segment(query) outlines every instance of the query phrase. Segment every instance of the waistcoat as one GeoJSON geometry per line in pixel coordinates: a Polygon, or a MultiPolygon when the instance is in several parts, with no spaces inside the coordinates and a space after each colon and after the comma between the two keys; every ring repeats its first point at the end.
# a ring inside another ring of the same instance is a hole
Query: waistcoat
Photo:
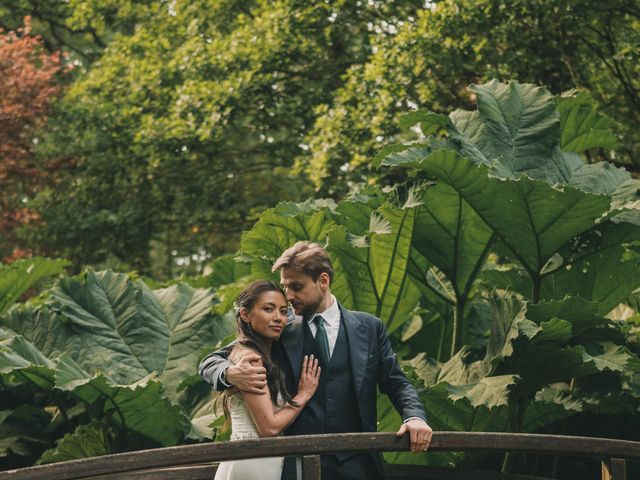
{"type": "MultiPolygon", "coordinates": [[[[349,347],[345,329],[341,318],[337,340],[328,366],[321,363],[322,372],[318,388],[314,396],[300,414],[296,420],[286,431],[285,435],[296,435],[318,433],[358,432],[362,430],[357,398],[355,394],[354,383],[349,360],[349,347]]],[[[318,358],[318,350],[312,334],[306,322],[304,323],[303,355],[313,354],[318,358]]]]}

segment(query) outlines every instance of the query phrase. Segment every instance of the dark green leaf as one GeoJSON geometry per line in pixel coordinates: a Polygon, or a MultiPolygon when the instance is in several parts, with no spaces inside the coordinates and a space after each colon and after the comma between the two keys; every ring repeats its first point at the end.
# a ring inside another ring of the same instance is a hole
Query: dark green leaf
{"type": "Polygon", "coordinates": [[[26,260],[20,260],[15,262],[10,265],[0,265],[0,315],[4,314],[20,297],[20,296],[41,279],[59,274],[70,263],[64,260],[51,260],[43,258],[33,258],[26,260]]]}

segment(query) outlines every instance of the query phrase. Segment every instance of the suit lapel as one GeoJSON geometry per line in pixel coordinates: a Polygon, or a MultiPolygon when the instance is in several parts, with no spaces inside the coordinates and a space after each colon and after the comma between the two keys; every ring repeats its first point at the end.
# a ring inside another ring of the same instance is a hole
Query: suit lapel
{"type": "Polygon", "coordinates": [[[340,305],[341,316],[347,337],[349,348],[349,355],[355,386],[356,393],[360,392],[365,373],[367,359],[368,357],[368,325],[351,312],[345,309],[340,305]]]}
{"type": "Polygon", "coordinates": [[[303,319],[296,317],[288,325],[280,339],[280,341],[291,365],[296,385],[299,380],[302,360],[303,343],[303,319]]]}

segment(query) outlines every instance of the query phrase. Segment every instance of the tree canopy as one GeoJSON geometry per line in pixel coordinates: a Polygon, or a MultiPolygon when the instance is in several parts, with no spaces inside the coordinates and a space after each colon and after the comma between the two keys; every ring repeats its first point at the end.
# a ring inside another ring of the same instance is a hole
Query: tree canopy
{"type": "Polygon", "coordinates": [[[118,34],[90,70],[70,87],[59,107],[42,151],[47,155],[77,157],[77,168],[62,187],[40,197],[48,228],[44,234],[53,250],[63,254],[70,251],[83,262],[101,261],[109,252],[144,272],[149,272],[149,251],[154,241],[163,243],[168,275],[175,256],[196,254],[203,249],[212,254],[227,250],[255,217],[256,212],[279,201],[313,194],[300,178],[289,171],[294,159],[304,151],[302,140],[315,118],[315,105],[327,103],[342,74],[352,63],[365,61],[369,33],[363,19],[397,15],[416,8],[413,2],[398,2],[394,7],[378,4],[372,6],[330,5],[323,2],[182,2],[152,2],[131,35],[118,34]]]}
{"type": "Polygon", "coordinates": [[[638,160],[634,153],[639,142],[640,62],[638,50],[640,15],[636,2],[624,0],[609,2],[588,1],[577,3],[531,0],[519,2],[472,0],[444,0],[433,3],[399,25],[395,34],[372,38],[372,53],[365,63],[351,66],[342,85],[335,92],[331,104],[323,106],[319,117],[309,135],[310,157],[301,159],[298,166],[306,171],[320,190],[327,193],[344,191],[348,188],[346,182],[336,182],[336,178],[358,182],[372,179],[367,165],[379,148],[398,134],[398,115],[410,108],[425,108],[442,113],[456,107],[473,107],[476,101],[474,93],[466,89],[467,85],[496,78],[543,84],[556,94],[575,88],[590,92],[604,112],[621,121],[622,147],[614,157],[608,149],[589,153],[595,159],[610,158],[638,171],[638,160]]]}
{"type": "Polygon", "coordinates": [[[75,264],[122,265],[165,279],[177,271],[198,271],[210,257],[236,249],[241,231],[257,219],[258,212],[281,201],[327,196],[338,200],[362,183],[391,185],[402,178],[399,171],[372,172],[368,165],[383,144],[415,135],[398,129],[397,116],[408,109],[427,108],[437,113],[476,105],[476,95],[466,88],[469,83],[510,78],[546,85],[555,94],[575,88],[588,92],[609,116],[621,122],[616,134],[620,147],[612,154],[613,142],[587,152],[590,161],[610,160],[635,170],[637,159],[632,155],[638,144],[638,8],[632,0],[615,0],[606,5],[590,0],[579,5],[533,0],[518,3],[481,0],[422,2],[413,0],[354,2],[179,1],[147,0],[72,1],[45,8],[36,0],[0,1],[8,23],[16,24],[23,13],[32,13],[47,46],[65,48],[78,67],[37,146],[42,159],[68,159],[74,166],[55,189],[45,189],[29,206],[43,218],[42,228],[27,228],[21,238],[38,253],[73,257],[75,264]]]}

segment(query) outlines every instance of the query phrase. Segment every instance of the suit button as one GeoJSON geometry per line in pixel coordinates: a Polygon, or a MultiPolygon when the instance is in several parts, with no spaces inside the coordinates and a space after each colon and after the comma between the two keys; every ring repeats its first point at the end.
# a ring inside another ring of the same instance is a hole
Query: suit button
{"type": "Polygon", "coordinates": [[[328,418],[329,421],[333,421],[334,417],[333,415],[329,415],[328,418]]]}
{"type": "Polygon", "coordinates": [[[333,397],[329,396],[328,399],[328,401],[333,401],[333,397]]]}

